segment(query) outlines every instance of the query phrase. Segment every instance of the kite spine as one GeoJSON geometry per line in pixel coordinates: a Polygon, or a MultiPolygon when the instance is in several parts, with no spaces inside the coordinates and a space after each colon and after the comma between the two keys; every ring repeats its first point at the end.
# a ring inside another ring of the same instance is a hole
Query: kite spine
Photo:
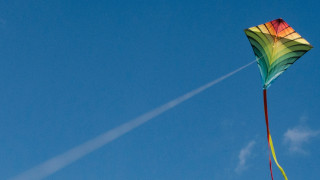
{"type": "Polygon", "coordinates": [[[266,121],[267,133],[268,144],[269,152],[269,163],[271,176],[272,180],[274,180],[273,178],[272,167],[270,153],[270,148],[271,150],[271,151],[273,158],[275,162],[285,179],[285,180],[289,180],[288,179],[283,169],[279,164],[277,160],[273,144],[271,136],[269,129],[268,113],[267,104],[267,92],[265,88],[263,91],[264,103],[265,121],[266,121]]]}

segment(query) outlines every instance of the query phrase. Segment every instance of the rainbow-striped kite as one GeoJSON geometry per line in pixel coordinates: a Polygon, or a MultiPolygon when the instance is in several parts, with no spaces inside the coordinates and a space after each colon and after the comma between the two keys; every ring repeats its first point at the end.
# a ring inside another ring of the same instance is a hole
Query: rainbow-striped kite
{"type": "MultiPolygon", "coordinates": [[[[268,146],[271,151],[274,160],[276,164],[282,173],[285,179],[287,180],[287,177],[284,171],[277,161],[269,129],[268,117],[267,104],[267,94],[266,90],[271,84],[277,78],[288,68],[297,60],[302,56],[308,51],[313,48],[308,41],[303,38],[290,26],[282,19],[280,18],[275,20],[256,26],[244,30],[250,42],[256,57],[260,71],[263,85],[264,107],[267,130],[268,146]]],[[[269,154],[269,160],[271,176],[272,180],[273,180],[270,152],[269,154]]]]}

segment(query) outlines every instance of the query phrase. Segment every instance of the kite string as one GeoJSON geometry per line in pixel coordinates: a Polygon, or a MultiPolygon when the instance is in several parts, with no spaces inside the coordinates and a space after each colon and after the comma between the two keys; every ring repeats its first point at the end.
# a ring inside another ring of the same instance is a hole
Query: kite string
{"type": "Polygon", "coordinates": [[[269,166],[271,175],[271,179],[274,180],[273,175],[272,169],[272,165],[270,151],[270,143],[269,136],[270,138],[269,133],[270,135],[269,130],[268,114],[267,105],[267,96],[266,89],[263,90],[264,104],[265,120],[266,121],[267,133],[268,144],[269,162],[269,166]]]}
{"type": "Polygon", "coordinates": [[[277,160],[273,144],[269,128],[268,116],[267,103],[267,93],[266,89],[263,90],[264,102],[265,119],[266,120],[267,132],[268,143],[269,153],[269,163],[271,175],[272,180],[273,180],[272,166],[271,162],[270,151],[271,148],[271,151],[273,158],[275,162],[282,174],[285,179],[285,180],[289,180],[288,179],[283,169],[279,164],[277,160]]]}
{"type": "Polygon", "coordinates": [[[125,134],[136,128],[167,111],[198,94],[207,89],[226,79],[249,66],[258,60],[258,59],[243,66],[208,83],[187,93],[160,106],[127,122],[104,133],[59,155],[56,156],[14,177],[10,178],[10,180],[37,180],[42,179],[49,176],[70,164],[90,153],[111,142],[125,134]]]}

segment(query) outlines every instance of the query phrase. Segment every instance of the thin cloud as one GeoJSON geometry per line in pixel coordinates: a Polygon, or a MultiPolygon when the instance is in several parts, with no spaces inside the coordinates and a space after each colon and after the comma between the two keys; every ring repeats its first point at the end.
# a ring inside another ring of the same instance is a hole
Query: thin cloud
{"type": "Polygon", "coordinates": [[[310,128],[302,126],[298,126],[291,129],[289,129],[285,132],[284,137],[284,142],[289,145],[289,151],[293,153],[303,153],[303,154],[307,153],[307,151],[303,149],[303,145],[308,142],[309,142],[311,138],[318,136],[320,134],[320,130],[314,131],[316,130],[311,130],[310,128]]]}
{"type": "Polygon", "coordinates": [[[250,141],[252,142],[249,142],[247,146],[246,146],[240,150],[238,158],[239,158],[239,162],[236,168],[235,167],[235,171],[236,173],[240,173],[247,169],[247,165],[246,163],[248,158],[250,158],[252,153],[252,149],[255,144],[255,141],[250,141]]]}

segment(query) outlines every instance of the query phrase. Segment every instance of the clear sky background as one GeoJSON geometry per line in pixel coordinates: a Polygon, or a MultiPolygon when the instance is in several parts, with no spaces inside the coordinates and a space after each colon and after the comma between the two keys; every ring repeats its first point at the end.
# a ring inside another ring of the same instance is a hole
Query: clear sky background
{"type": "MultiPolygon", "coordinates": [[[[315,47],[300,59],[273,83],[268,92],[270,127],[278,159],[290,180],[318,179],[320,175],[320,95],[319,46],[320,18],[319,1],[247,1],[115,1],[12,1],[0,2],[0,98],[0,178],[7,179],[14,176],[163,104],[185,93],[217,78],[255,59],[250,44],[242,30],[281,17],[315,47]]],[[[255,64],[235,75],[94,152],[47,178],[56,180],[67,179],[90,180],[94,179],[137,180],[176,180],[215,179],[219,180],[270,179],[265,122],[263,108],[262,87],[258,68],[255,64]]],[[[275,179],[283,179],[279,170],[273,165],[275,179]]]]}

